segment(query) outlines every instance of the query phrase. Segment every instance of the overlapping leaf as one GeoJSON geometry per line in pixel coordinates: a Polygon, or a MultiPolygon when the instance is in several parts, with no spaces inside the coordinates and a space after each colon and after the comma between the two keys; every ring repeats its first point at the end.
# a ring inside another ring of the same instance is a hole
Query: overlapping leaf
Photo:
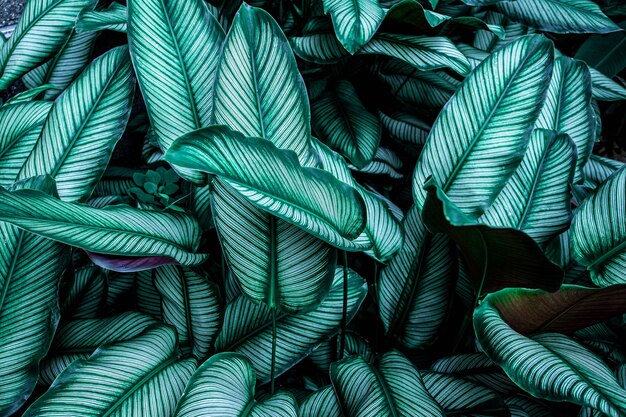
{"type": "Polygon", "coordinates": [[[385,15],[384,11],[379,4],[379,0],[350,0],[346,1],[338,0],[324,0],[324,10],[331,15],[335,31],[340,42],[349,52],[353,54],[369,41],[377,30],[385,15]]]}

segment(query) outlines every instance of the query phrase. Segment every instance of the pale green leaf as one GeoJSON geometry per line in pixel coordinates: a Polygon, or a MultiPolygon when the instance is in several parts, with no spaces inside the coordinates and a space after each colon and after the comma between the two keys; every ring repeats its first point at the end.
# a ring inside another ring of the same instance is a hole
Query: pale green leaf
{"type": "Polygon", "coordinates": [[[385,14],[380,5],[378,0],[323,0],[324,11],[331,15],[335,31],[339,40],[346,50],[353,54],[369,41],[375,33],[384,18],[385,14]]]}

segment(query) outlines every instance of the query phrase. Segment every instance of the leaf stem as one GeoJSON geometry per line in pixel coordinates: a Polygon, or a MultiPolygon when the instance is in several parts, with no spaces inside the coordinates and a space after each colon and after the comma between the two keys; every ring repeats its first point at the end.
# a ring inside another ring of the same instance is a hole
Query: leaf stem
{"type": "Polygon", "coordinates": [[[276,308],[272,308],[272,341],[271,364],[271,377],[270,375],[271,381],[271,395],[273,395],[275,391],[275,373],[276,351],[277,334],[276,327],[276,308]]]}
{"type": "Polygon", "coordinates": [[[338,350],[337,355],[339,360],[343,359],[344,354],[346,333],[347,317],[348,291],[348,282],[347,259],[347,252],[342,250],[343,256],[343,300],[342,311],[341,328],[338,346],[338,350]]]}

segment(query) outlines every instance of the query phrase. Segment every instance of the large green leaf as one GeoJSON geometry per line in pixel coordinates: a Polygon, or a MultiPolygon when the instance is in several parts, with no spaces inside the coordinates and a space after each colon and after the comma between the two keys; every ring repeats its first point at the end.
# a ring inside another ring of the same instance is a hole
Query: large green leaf
{"type": "Polygon", "coordinates": [[[167,265],[157,269],[154,278],[154,284],[159,292],[162,302],[162,319],[165,323],[173,325],[176,329],[183,352],[190,352],[200,360],[206,359],[221,324],[221,308],[218,296],[218,288],[204,277],[189,269],[171,265],[167,265]]]}
{"type": "Polygon", "coordinates": [[[34,101],[3,105],[0,109],[0,186],[7,187],[15,181],[20,170],[35,144],[52,104],[47,102],[34,101]]]}
{"type": "Polygon", "coordinates": [[[479,223],[494,227],[518,229],[526,233],[542,246],[569,227],[571,216],[571,195],[570,188],[573,181],[576,156],[576,147],[567,135],[539,129],[532,132],[524,158],[493,203],[478,220],[479,223]]]}
{"type": "Polygon", "coordinates": [[[18,176],[22,179],[37,175],[50,175],[56,182],[60,198],[67,201],[85,201],[91,194],[107,165],[114,147],[123,134],[131,111],[135,82],[132,75],[130,59],[126,47],[118,47],[97,58],[65,92],[54,104],[45,123],[40,136],[18,176]]]}
{"type": "MultiPolygon", "coordinates": [[[[223,30],[202,0],[129,0],[128,5],[128,38],[132,60],[151,123],[162,151],[166,151],[174,140],[187,132],[209,125],[213,117],[214,80],[220,51],[224,37],[223,30]]],[[[196,182],[202,181],[202,176],[184,173],[185,177],[196,182]]]]}
{"type": "Polygon", "coordinates": [[[372,160],[378,147],[381,137],[381,127],[378,117],[368,112],[360,100],[353,84],[346,80],[339,80],[333,88],[329,88],[318,98],[312,104],[312,125],[318,137],[329,146],[346,157],[356,166],[361,168],[372,160]]]}
{"type": "MultiPolygon", "coordinates": [[[[616,33],[612,33],[608,35],[594,35],[589,37],[580,47],[576,53],[575,58],[583,61],[600,71],[609,77],[614,77],[626,67],[626,35],[621,31],[616,33]]],[[[620,23],[620,27],[624,28],[625,23],[620,23]]]]}
{"type": "MultiPolygon", "coordinates": [[[[306,314],[294,315],[280,313],[276,315],[276,356],[275,375],[279,376],[304,358],[318,345],[338,332],[343,314],[343,270],[337,267],[332,289],[316,309],[306,314]]],[[[216,342],[216,350],[221,351],[235,351],[243,354],[250,359],[261,383],[268,382],[270,378],[272,334],[272,312],[268,306],[253,302],[241,296],[227,306],[224,315],[224,324],[216,342]]],[[[348,270],[347,323],[354,317],[367,293],[367,284],[355,272],[348,270]]]]}
{"type": "Polygon", "coordinates": [[[575,214],[570,233],[573,256],[576,261],[585,266],[590,271],[592,280],[599,286],[607,286],[618,283],[626,283],[626,277],[624,273],[626,265],[626,212],[623,207],[626,199],[626,167],[622,167],[600,186],[591,197],[584,201],[575,214]]]}
{"type": "Polygon", "coordinates": [[[136,336],[146,329],[149,325],[157,323],[155,319],[137,312],[127,312],[108,318],[83,319],[73,320],[61,325],[56,333],[48,354],[41,364],[41,381],[45,384],[50,385],[58,375],[74,361],[80,359],[86,359],[99,347],[104,344],[124,341],[136,336]]]}
{"type": "Polygon", "coordinates": [[[266,417],[294,417],[298,415],[296,401],[292,395],[283,391],[279,392],[262,402],[255,400],[256,373],[248,359],[240,354],[229,352],[214,355],[200,366],[189,381],[184,393],[177,406],[175,416],[180,417],[226,416],[233,417],[261,416],[266,417]]]}
{"type": "Polygon", "coordinates": [[[598,156],[592,154],[588,162],[584,167],[585,181],[584,186],[591,189],[595,189],[600,185],[614,173],[625,165],[624,163],[616,160],[598,156]]]}
{"type": "MultiPolygon", "coordinates": [[[[69,254],[66,247],[57,243],[23,231],[9,224],[0,222],[0,239],[3,243],[0,247],[0,378],[3,382],[0,388],[0,415],[8,416],[21,407],[37,384],[39,363],[48,350],[59,319],[57,303],[57,291],[59,281],[67,264],[69,254]]],[[[51,193],[50,183],[32,183],[20,184],[18,187],[37,186],[51,193]]]]}
{"type": "Polygon", "coordinates": [[[338,247],[352,249],[351,241],[360,235],[365,225],[365,207],[362,199],[356,190],[324,171],[315,168],[301,167],[293,151],[279,149],[271,142],[261,138],[247,137],[224,126],[212,126],[185,135],[175,141],[165,155],[167,161],[191,170],[197,170],[215,175],[258,207],[298,226],[312,234],[338,247]]]}
{"type": "Polygon", "coordinates": [[[323,0],[324,11],[330,14],[332,18],[333,24],[337,37],[345,49],[353,54],[357,51],[370,40],[378,28],[386,14],[379,4],[379,0],[323,0]]]}
{"type": "Polygon", "coordinates": [[[500,38],[491,31],[483,30],[478,30],[474,39],[473,46],[483,51],[492,52],[516,40],[521,37],[535,32],[534,29],[520,23],[512,21],[502,14],[494,11],[488,10],[483,16],[484,21],[488,24],[501,26],[504,30],[504,37],[500,38]]]}
{"type": "Polygon", "coordinates": [[[513,1],[501,1],[497,3],[498,9],[512,19],[543,31],[559,33],[606,33],[619,31],[622,29],[611,21],[602,11],[598,5],[591,0],[517,0],[513,1]]]}
{"type": "Polygon", "coordinates": [[[179,359],[176,332],[171,326],[153,325],[137,336],[127,341],[104,345],[99,348],[87,359],[81,359],[74,362],[60,374],[47,392],[31,405],[25,413],[25,417],[39,417],[65,415],[86,416],[106,416],[110,415],[134,417],[140,415],[159,417],[167,417],[171,416],[186,384],[196,368],[196,361],[192,359],[179,359]]]}
{"type": "Polygon", "coordinates": [[[553,50],[551,42],[540,36],[533,35],[524,37],[493,53],[471,73],[439,114],[417,163],[413,180],[413,192],[416,204],[421,210],[427,195],[423,186],[428,177],[432,175],[452,201],[467,215],[476,218],[488,207],[517,167],[527,146],[527,135],[539,112],[552,70],[553,50]]]}
{"type": "Polygon", "coordinates": [[[317,417],[321,416],[328,417],[342,417],[340,405],[332,386],[329,385],[314,392],[307,397],[300,403],[299,412],[299,417],[317,417]]]}
{"type": "Polygon", "coordinates": [[[106,30],[110,30],[125,33],[127,32],[127,23],[128,17],[127,8],[121,4],[113,1],[108,8],[99,11],[93,10],[87,10],[82,13],[81,14],[76,24],[77,31],[82,32],[88,32],[106,30]]]}
{"type": "Polygon", "coordinates": [[[96,0],[29,0],[12,35],[2,46],[0,53],[0,90],[4,90],[13,82],[51,56],[62,46],[74,25],[78,14],[85,8],[95,6],[96,0]]]}
{"type": "Polygon", "coordinates": [[[581,62],[562,56],[555,60],[554,69],[545,101],[536,123],[536,127],[552,130],[568,134],[576,146],[577,154],[576,172],[574,182],[578,183],[584,180],[583,166],[587,163],[593,147],[595,132],[595,123],[591,103],[591,82],[587,66],[581,62]]]}
{"type": "Polygon", "coordinates": [[[456,277],[456,253],[454,245],[450,239],[440,234],[434,235],[428,232],[421,219],[419,211],[413,206],[407,214],[403,222],[405,237],[403,247],[382,271],[377,286],[380,313],[383,323],[388,334],[399,339],[402,344],[410,349],[425,348],[434,341],[448,312],[456,277]]]}
{"type": "Polygon", "coordinates": [[[376,365],[369,364],[358,356],[352,356],[332,364],[330,374],[332,383],[342,408],[342,415],[349,417],[376,416],[385,417],[399,416],[428,417],[442,417],[446,415],[442,409],[434,400],[426,389],[419,373],[412,363],[400,353],[394,350],[385,354],[376,365]]]}
{"type": "Polygon", "coordinates": [[[619,385],[609,368],[593,353],[566,336],[558,333],[541,333],[529,338],[515,331],[504,321],[496,307],[487,300],[474,312],[474,326],[478,340],[487,355],[502,367],[509,377],[519,386],[536,397],[556,401],[568,401],[595,408],[612,417],[622,417],[626,412],[626,390],[619,385]]]}
{"type": "Polygon", "coordinates": [[[602,101],[609,101],[626,100],[626,88],[621,83],[617,82],[606,76],[599,71],[589,66],[592,84],[592,93],[595,100],[602,101]]]}
{"type": "Polygon", "coordinates": [[[48,84],[54,85],[46,91],[42,96],[44,100],[53,100],[65,90],[79,73],[83,70],[91,55],[96,37],[96,33],[77,33],[74,29],[64,44],[56,55],[50,60],[26,74],[23,78],[26,87],[30,89],[48,84]]]}
{"type": "Polygon", "coordinates": [[[96,253],[126,257],[168,257],[186,265],[198,264],[206,260],[206,255],[195,253],[199,245],[200,231],[198,223],[189,214],[173,211],[161,212],[135,209],[127,206],[110,206],[103,209],[97,209],[87,206],[64,202],[38,191],[32,190],[8,191],[0,188],[0,221],[4,221],[41,236],[96,253]]]}

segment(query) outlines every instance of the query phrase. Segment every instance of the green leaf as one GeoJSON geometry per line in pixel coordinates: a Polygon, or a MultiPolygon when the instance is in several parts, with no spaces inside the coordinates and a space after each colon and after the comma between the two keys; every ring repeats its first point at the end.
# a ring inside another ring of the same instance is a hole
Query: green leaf
{"type": "Polygon", "coordinates": [[[527,135],[539,112],[552,70],[553,50],[551,42],[540,36],[526,36],[493,53],[470,74],[437,117],[426,143],[417,163],[413,179],[413,193],[415,202],[421,211],[426,197],[426,192],[422,187],[431,174],[450,199],[466,215],[476,219],[489,206],[516,168],[527,146],[527,135]]]}
{"type": "Polygon", "coordinates": [[[480,29],[476,33],[474,40],[473,46],[483,51],[492,52],[505,46],[523,36],[534,33],[534,29],[520,23],[512,21],[502,14],[494,11],[489,10],[481,15],[486,24],[492,25],[496,25],[504,29],[503,38],[496,36],[494,32],[480,29]]]}
{"type": "Polygon", "coordinates": [[[237,417],[256,416],[279,417],[298,417],[296,401],[293,396],[287,392],[278,392],[262,402],[255,401],[255,394],[256,374],[249,360],[241,354],[225,352],[213,356],[201,365],[191,378],[178,404],[174,416],[179,417],[228,416],[237,417]]]}
{"type": "Polygon", "coordinates": [[[622,167],[597,188],[592,196],[585,200],[578,209],[573,220],[570,234],[573,256],[576,261],[587,267],[591,274],[591,278],[595,284],[604,287],[614,284],[625,283],[624,269],[626,265],[626,212],[623,208],[626,197],[626,167],[622,167]]]}
{"type": "Polygon", "coordinates": [[[155,319],[137,312],[126,312],[119,315],[107,318],[81,319],[70,321],[60,326],[56,333],[48,354],[41,364],[41,381],[49,386],[59,374],[76,360],[81,359],[86,359],[99,347],[104,344],[114,343],[128,340],[138,335],[151,325],[157,323],[155,319]]]}
{"type": "Polygon", "coordinates": [[[97,58],[64,93],[53,105],[37,142],[19,174],[20,179],[47,174],[55,179],[60,197],[64,201],[80,202],[85,201],[91,194],[107,165],[114,147],[123,134],[130,114],[135,85],[131,70],[127,47],[118,47],[97,58]],[[69,119],[68,114],[74,115],[69,119]]]}
{"type": "Polygon", "coordinates": [[[445,236],[440,234],[434,235],[428,232],[421,219],[419,211],[413,206],[407,214],[403,222],[405,237],[403,247],[382,271],[377,286],[380,313],[387,335],[397,338],[406,348],[415,349],[425,348],[435,340],[447,315],[457,272],[455,245],[445,236]]]}
{"type": "Polygon", "coordinates": [[[596,188],[600,185],[614,173],[625,165],[623,162],[595,155],[592,154],[588,162],[584,167],[585,183],[585,187],[592,189],[596,188]]]}
{"type": "Polygon", "coordinates": [[[86,8],[95,6],[96,0],[32,0],[28,2],[12,35],[2,46],[0,53],[0,90],[4,90],[12,83],[26,73],[37,66],[50,57],[62,46],[70,32],[80,11],[86,8]]]}
{"type": "Polygon", "coordinates": [[[30,102],[21,102],[0,107],[0,186],[6,187],[12,184],[17,178],[19,171],[30,153],[36,142],[52,104],[47,102],[34,101],[30,102]]]}
{"type": "MultiPolygon", "coordinates": [[[[37,384],[39,363],[48,350],[59,319],[59,314],[56,300],[59,280],[67,264],[69,254],[65,246],[25,232],[7,223],[0,222],[0,295],[0,378],[3,382],[0,391],[0,415],[7,416],[18,410],[28,398],[37,384]]],[[[17,185],[20,187],[36,186],[48,191],[52,191],[50,182],[40,182],[39,180],[17,185]]]]}
{"type": "Polygon", "coordinates": [[[26,86],[31,89],[40,86],[51,84],[53,87],[47,90],[43,96],[43,100],[53,100],[64,91],[86,66],[91,55],[96,37],[96,33],[77,33],[74,29],[64,44],[54,57],[42,65],[36,68],[24,75],[23,80],[26,86]]]}
{"type": "MultiPolygon", "coordinates": [[[[190,131],[210,125],[213,115],[214,80],[224,36],[223,30],[202,0],[189,1],[185,0],[129,0],[128,5],[128,39],[131,57],[152,126],[155,131],[160,148],[165,152],[176,138],[190,131]]],[[[202,176],[185,174],[185,178],[198,182],[202,181],[202,176]]]]}
{"type": "Polygon", "coordinates": [[[76,30],[79,32],[92,32],[96,31],[109,30],[123,33],[127,33],[127,21],[128,17],[127,8],[123,5],[114,1],[105,9],[97,11],[93,10],[87,10],[82,13],[81,14],[76,24],[76,30]]]}
{"type": "Polygon", "coordinates": [[[381,134],[381,129],[378,117],[368,112],[360,100],[354,86],[348,80],[339,80],[334,87],[328,89],[316,100],[311,105],[313,128],[320,139],[329,146],[346,157],[356,166],[361,168],[372,160],[380,142],[381,134]]]}
{"type": "Polygon", "coordinates": [[[59,303],[61,314],[65,320],[70,319],[79,319],[96,318],[104,314],[108,289],[108,280],[104,270],[97,266],[92,264],[88,264],[74,269],[73,274],[66,274],[61,285],[62,290],[59,295],[59,303]]]}
{"type": "Polygon", "coordinates": [[[139,409],[154,417],[167,417],[173,414],[176,402],[182,394],[183,388],[197,367],[194,359],[180,359],[177,350],[177,340],[175,330],[167,326],[153,325],[139,335],[127,341],[101,346],[87,359],[81,359],[74,362],[60,374],[47,392],[31,405],[25,413],[25,417],[42,417],[59,415],[102,416],[136,416],[139,409]]]}
{"type": "Polygon", "coordinates": [[[522,231],[510,228],[494,228],[478,223],[461,212],[447,197],[432,179],[425,185],[428,195],[422,213],[425,224],[431,232],[441,232],[450,236],[458,245],[464,258],[471,281],[479,296],[484,293],[507,287],[541,288],[551,292],[557,290],[562,282],[563,271],[549,260],[534,240],[522,231]]]}
{"type": "Polygon", "coordinates": [[[379,0],[323,0],[324,12],[331,15],[334,27],[337,37],[345,49],[352,54],[356,52],[371,39],[374,35],[386,14],[379,4],[379,0]]]}
{"type": "Polygon", "coordinates": [[[382,125],[388,134],[393,138],[405,143],[417,145],[424,145],[430,130],[430,126],[414,115],[409,113],[401,112],[396,112],[388,114],[379,111],[379,115],[382,125]]]}
{"type": "Polygon", "coordinates": [[[302,36],[296,36],[290,38],[291,47],[296,55],[304,60],[320,64],[331,64],[351,55],[342,45],[338,40],[333,30],[332,24],[331,20],[324,17],[312,17],[306,24],[303,30],[302,36]]]}
{"type": "Polygon", "coordinates": [[[392,350],[384,355],[376,365],[370,365],[358,356],[352,356],[332,364],[330,374],[332,383],[342,408],[342,415],[357,417],[368,415],[385,416],[398,416],[433,417],[446,415],[439,405],[435,402],[426,389],[419,373],[412,363],[399,352],[392,350]]]}
{"type": "Polygon", "coordinates": [[[595,100],[602,101],[609,101],[626,100],[626,89],[622,84],[617,82],[606,76],[599,71],[591,67],[589,67],[592,85],[592,93],[595,100]]]}
{"type": "Polygon", "coordinates": [[[103,209],[97,209],[82,205],[64,202],[38,191],[30,190],[7,191],[0,188],[0,221],[5,221],[35,234],[92,252],[127,257],[159,256],[171,258],[185,265],[194,265],[203,262],[207,255],[195,253],[199,245],[200,229],[195,219],[184,213],[171,211],[161,212],[135,209],[127,206],[110,206],[103,209]]]}
{"type": "Polygon", "coordinates": [[[179,266],[167,265],[156,269],[154,284],[160,294],[162,302],[162,320],[176,328],[183,353],[191,352],[198,360],[204,360],[208,355],[221,323],[221,306],[219,300],[218,288],[204,277],[187,268],[183,268],[179,266]]]}
{"type": "Polygon", "coordinates": [[[571,195],[570,188],[573,181],[576,156],[576,147],[567,135],[539,129],[533,131],[529,139],[529,145],[525,155],[520,164],[492,204],[478,220],[479,223],[493,227],[518,229],[530,236],[542,247],[550,240],[567,229],[571,219],[571,195]]]}
{"type": "Polygon", "coordinates": [[[626,391],[618,384],[609,368],[590,351],[566,336],[558,333],[541,333],[529,338],[524,336],[512,329],[503,319],[494,305],[487,300],[474,312],[474,326],[478,340],[487,355],[502,367],[509,377],[520,387],[534,396],[554,401],[567,401],[595,408],[612,417],[619,417],[626,413],[626,391]]]}
{"type": "Polygon", "coordinates": [[[607,33],[622,30],[605,15],[597,4],[590,0],[517,0],[513,1],[501,1],[497,3],[497,9],[512,19],[543,31],[558,33],[607,33]]]}
{"type": "Polygon", "coordinates": [[[359,236],[365,225],[365,210],[363,200],[355,189],[337,180],[331,175],[319,169],[300,166],[294,152],[277,148],[272,142],[261,138],[249,138],[224,126],[213,126],[187,134],[175,141],[165,155],[167,161],[185,168],[209,173],[215,175],[258,207],[298,226],[329,243],[340,247],[351,246],[350,241],[359,236]]]}
{"type": "Polygon", "coordinates": [[[301,402],[299,409],[299,417],[317,417],[321,416],[328,417],[342,417],[341,408],[332,386],[329,385],[314,392],[308,396],[305,400],[301,402]]]}
{"type": "MultiPolygon", "coordinates": [[[[335,271],[335,279],[329,293],[315,310],[305,314],[293,315],[278,313],[276,319],[276,376],[281,375],[304,358],[321,343],[329,339],[338,332],[342,320],[343,298],[343,269],[338,267],[335,271]]],[[[243,354],[250,359],[261,383],[269,382],[270,376],[272,333],[272,313],[268,306],[253,302],[241,296],[227,306],[224,315],[224,323],[216,343],[216,351],[235,351],[243,354]]],[[[355,272],[348,270],[347,323],[351,320],[357,312],[367,293],[367,284],[355,272]]]]}
{"type": "MultiPolygon", "coordinates": [[[[575,58],[583,61],[609,77],[614,77],[626,67],[626,35],[621,31],[616,33],[612,33],[608,35],[594,35],[589,37],[580,47],[576,53],[575,58]]],[[[623,30],[625,23],[621,23],[620,26],[623,30]]]]}
{"type": "Polygon", "coordinates": [[[587,162],[591,153],[595,139],[595,123],[591,103],[591,82],[587,67],[584,63],[560,55],[555,61],[554,69],[545,101],[536,123],[536,127],[568,134],[576,146],[577,154],[576,172],[574,182],[579,183],[584,180],[583,167],[587,162]]]}

